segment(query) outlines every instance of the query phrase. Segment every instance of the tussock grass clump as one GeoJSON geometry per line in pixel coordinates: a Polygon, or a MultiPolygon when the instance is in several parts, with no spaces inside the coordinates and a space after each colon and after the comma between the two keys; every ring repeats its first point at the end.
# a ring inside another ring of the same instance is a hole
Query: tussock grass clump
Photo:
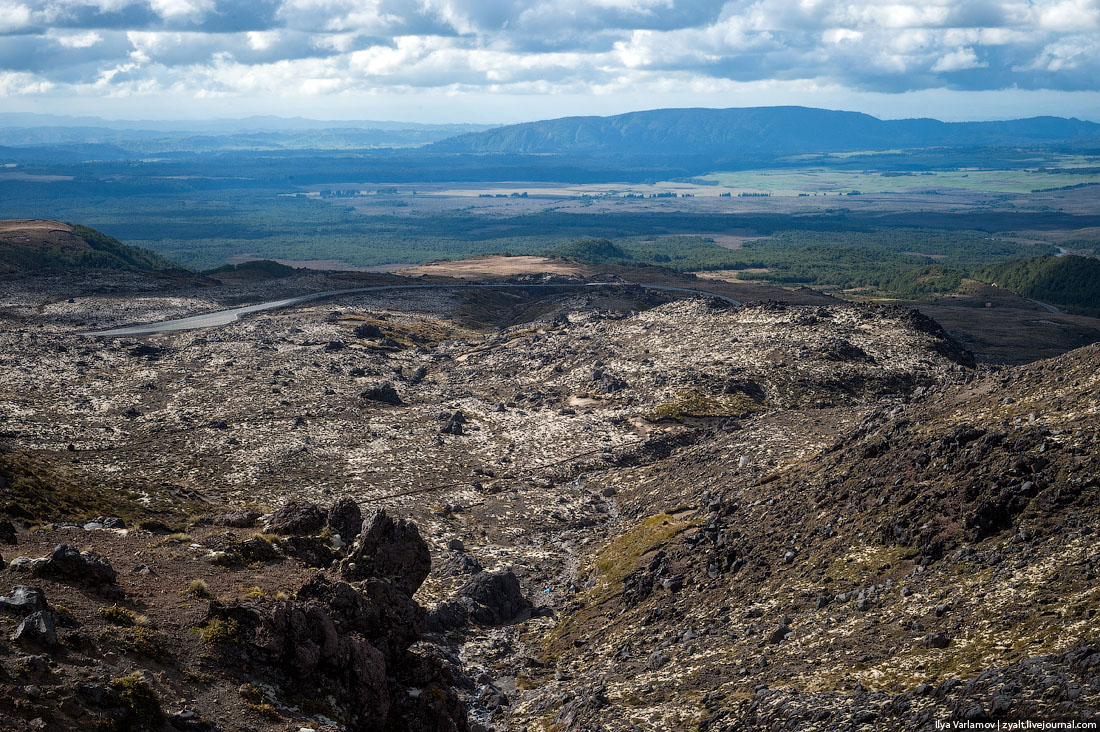
{"type": "Polygon", "coordinates": [[[207,584],[203,579],[194,579],[189,584],[184,593],[186,595],[198,599],[204,599],[212,597],[207,584]]]}
{"type": "Polygon", "coordinates": [[[271,721],[277,721],[282,718],[271,704],[265,703],[254,704],[250,703],[247,706],[250,712],[261,718],[271,721]]]}
{"type": "Polygon", "coordinates": [[[112,624],[125,627],[131,627],[137,624],[137,616],[133,611],[116,604],[108,607],[98,609],[99,615],[112,624]]]}

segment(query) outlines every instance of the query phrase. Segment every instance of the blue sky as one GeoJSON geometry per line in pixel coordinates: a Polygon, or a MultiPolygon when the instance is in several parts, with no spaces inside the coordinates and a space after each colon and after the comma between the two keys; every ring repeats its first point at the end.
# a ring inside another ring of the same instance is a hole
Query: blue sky
{"type": "Polygon", "coordinates": [[[47,0],[0,0],[0,97],[5,111],[89,114],[115,118],[181,118],[270,114],[328,119],[399,119],[415,121],[511,122],[573,114],[605,114],[658,107],[793,104],[865,111],[881,117],[932,116],[944,119],[987,119],[1051,114],[1100,120],[1100,0],[898,0],[768,0],[719,2],[704,0],[47,0]]]}

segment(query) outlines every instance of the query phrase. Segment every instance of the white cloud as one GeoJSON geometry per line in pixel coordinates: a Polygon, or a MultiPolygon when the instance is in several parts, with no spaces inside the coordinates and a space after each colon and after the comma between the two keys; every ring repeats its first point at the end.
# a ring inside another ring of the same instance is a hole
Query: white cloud
{"type": "Polygon", "coordinates": [[[255,50],[266,50],[270,48],[280,39],[281,35],[279,31],[250,31],[246,34],[249,47],[255,50]]]}
{"type": "Polygon", "coordinates": [[[104,37],[95,31],[87,31],[80,33],[71,33],[65,34],[53,32],[48,33],[47,36],[53,39],[60,45],[66,48],[81,49],[90,48],[102,42],[104,37]]]}
{"type": "Polygon", "coordinates": [[[936,72],[951,72],[977,68],[984,66],[975,53],[972,48],[962,48],[946,54],[939,58],[931,69],[936,72]]]}
{"type": "Polygon", "coordinates": [[[182,18],[193,19],[199,19],[214,8],[213,0],[150,0],[150,6],[155,13],[165,19],[178,19],[182,18]]]}
{"type": "Polygon", "coordinates": [[[8,33],[18,31],[30,25],[32,21],[32,12],[30,7],[22,3],[0,2],[0,33],[8,33]]]}
{"type": "Polygon", "coordinates": [[[0,71],[0,97],[7,96],[27,96],[47,93],[56,86],[47,80],[38,77],[32,74],[20,72],[6,72],[0,71]]]}
{"type": "Polygon", "coordinates": [[[852,43],[861,41],[864,37],[864,32],[848,28],[832,28],[825,31],[822,35],[822,39],[825,43],[830,44],[852,43]]]}
{"type": "Polygon", "coordinates": [[[1059,32],[1079,32],[1097,29],[1100,25],[1100,5],[1094,0],[1067,0],[1042,7],[1039,11],[1039,24],[1043,28],[1059,32]]]}
{"type": "Polygon", "coordinates": [[[800,83],[816,89],[837,88],[857,93],[895,93],[965,84],[971,90],[1033,88],[1100,91],[1100,0],[728,0],[409,0],[129,0],[0,0],[0,31],[11,39],[7,56],[0,44],[0,74],[30,73],[35,81],[20,86],[10,78],[3,89],[26,88],[56,95],[90,89],[135,96],[167,90],[199,99],[247,94],[300,95],[313,98],[433,89],[453,97],[474,94],[628,94],[630,89],[726,89],[731,84],[800,83]]]}

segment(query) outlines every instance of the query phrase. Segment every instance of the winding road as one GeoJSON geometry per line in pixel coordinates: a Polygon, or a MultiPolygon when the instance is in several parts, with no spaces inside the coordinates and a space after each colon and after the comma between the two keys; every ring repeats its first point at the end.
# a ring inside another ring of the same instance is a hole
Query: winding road
{"type": "Polygon", "coordinates": [[[741,306],[740,302],[729,297],[706,291],[680,287],[624,282],[587,282],[575,284],[527,284],[505,283],[428,284],[389,285],[319,292],[273,301],[212,312],[178,319],[129,326],[107,330],[86,332],[79,335],[102,337],[143,336],[172,332],[225,326],[248,314],[291,306],[299,303],[343,295],[400,290],[433,289],[440,290],[475,289],[544,288],[551,289],[620,286],[637,286],[651,290],[698,295],[717,298],[736,306],[741,306]]]}

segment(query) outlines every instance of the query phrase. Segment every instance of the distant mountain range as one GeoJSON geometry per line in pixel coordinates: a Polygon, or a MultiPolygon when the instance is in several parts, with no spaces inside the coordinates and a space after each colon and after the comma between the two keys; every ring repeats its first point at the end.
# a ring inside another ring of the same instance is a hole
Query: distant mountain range
{"type": "Polygon", "coordinates": [[[688,160],[776,157],[789,154],[924,148],[1007,147],[1062,143],[1100,147],[1100,124],[1083,120],[1047,117],[985,122],[944,122],[933,119],[882,120],[863,113],[792,107],[658,109],[604,117],[570,117],[505,126],[377,121],[331,121],[263,116],[234,119],[157,121],[153,120],[108,120],[92,117],[0,113],[0,145],[12,148],[70,148],[77,158],[117,159],[136,154],[264,150],[364,150],[372,148],[417,148],[431,153],[590,156],[615,156],[688,160]]]}
{"type": "Polygon", "coordinates": [[[491,129],[491,125],[463,124],[434,124],[362,120],[334,121],[258,116],[239,119],[193,120],[108,120],[103,118],[11,113],[0,113],[0,146],[25,147],[38,146],[111,145],[129,153],[198,152],[233,150],[313,150],[417,147],[457,135],[491,129]]]}
{"type": "Polygon", "coordinates": [[[498,125],[455,123],[428,123],[370,120],[317,120],[300,117],[252,116],[241,118],[222,118],[206,120],[128,120],[108,119],[91,116],[76,116],[24,113],[0,113],[0,127],[39,128],[44,127],[99,128],[122,130],[138,130],[154,132],[220,134],[303,131],[329,129],[416,130],[449,132],[451,135],[488,129],[498,125]]]}
{"type": "Polygon", "coordinates": [[[629,155],[786,154],[938,147],[991,147],[1063,142],[1100,142],[1100,123],[1046,116],[1006,121],[948,123],[932,119],[882,120],[866,114],[791,106],[718,109],[700,108],[651,110],[606,117],[571,117],[506,126],[464,134],[431,144],[430,151],[462,153],[629,155]]]}

